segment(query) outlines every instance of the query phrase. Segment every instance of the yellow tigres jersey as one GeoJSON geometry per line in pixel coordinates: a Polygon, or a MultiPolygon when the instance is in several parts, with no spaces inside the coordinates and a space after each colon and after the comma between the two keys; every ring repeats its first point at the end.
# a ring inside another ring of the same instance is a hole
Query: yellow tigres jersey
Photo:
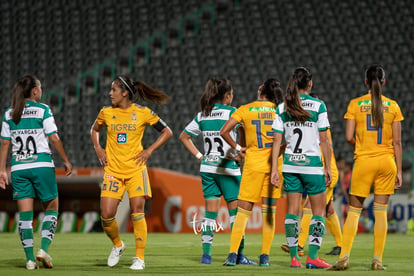
{"type": "Polygon", "coordinates": [[[108,164],[105,167],[105,172],[114,176],[122,178],[127,178],[131,176],[137,171],[138,167],[133,159],[133,157],[143,150],[142,141],[143,136],[146,125],[153,125],[159,121],[160,117],[147,107],[141,106],[133,103],[129,108],[125,109],[110,107],[103,107],[100,112],[96,120],[99,125],[106,125],[107,131],[106,148],[106,152],[108,164]]]}
{"type": "Polygon", "coordinates": [[[272,125],[275,115],[276,109],[275,104],[269,101],[262,101],[258,100],[241,106],[230,116],[238,122],[243,124],[245,133],[247,150],[246,151],[244,166],[254,171],[265,172],[270,172],[271,168],[271,157],[274,132],[272,129],[272,125]]]}
{"type": "Polygon", "coordinates": [[[384,109],[384,123],[382,128],[378,129],[375,128],[372,123],[371,106],[371,94],[366,94],[362,96],[351,100],[344,118],[354,120],[356,124],[355,129],[356,142],[354,156],[356,158],[360,156],[375,156],[385,154],[394,154],[392,134],[392,123],[402,121],[404,118],[397,102],[382,95],[382,101],[384,109]]]}

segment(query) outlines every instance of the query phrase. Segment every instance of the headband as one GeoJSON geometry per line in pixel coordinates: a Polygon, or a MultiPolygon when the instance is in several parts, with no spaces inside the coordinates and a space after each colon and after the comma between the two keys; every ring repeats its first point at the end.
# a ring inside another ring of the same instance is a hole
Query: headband
{"type": "Polygon", "coordinates": [[[118,80],[119,78],[122,82],[132,94],[134,94],[133,90],[131,88],[124,79],[120,76],[118,76],[118,80]]]}

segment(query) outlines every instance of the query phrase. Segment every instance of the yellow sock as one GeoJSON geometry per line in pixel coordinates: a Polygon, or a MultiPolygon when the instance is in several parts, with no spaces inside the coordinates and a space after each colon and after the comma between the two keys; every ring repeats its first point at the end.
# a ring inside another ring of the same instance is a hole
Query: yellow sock
{"type": "Polygon", "coordinates": [[[386,240],[388,228],[387,215],[387,211],[388,205],[386,204],[381,204],[374,202],[374,208],[373,206],[374,212],[375,223],[374,228],[374,258],[377,259],[382,262],[382,258],[386,240]]]}
{"type": "Polygon", "coordinates": [[[230,250],[229,253],[237,253],[240,243],[244,234],[247,223],[248,220],[251,214],[251,211],[246,210],[239,207],[238,208],[236,218],[233,224],[233,228],[231,234],[230,250]]]}
{"type": "Polygon", "coordinates": [[[101,216],[101,222],[103,229],[106,234],[111,240],[112,241],[114,246],[119,247],[123,246],[122,245],[118,230],[118,225],[116,220],[114,216],[114,218],[102,218],[101,216]]]}
{"type": "Polygon", "coordinates": [[[275,232],[275,220],[276,206],[269,205],[265,204],[262,204],[262,219],[263,223],[262,228],[262,249],[261,254],[264,254],[269,255],[271,247],[275,232]]]}
{"type": "Polygon", "coordinates": [[[298,246],[303,247],[304,247],[309,234],[309,227],[312,216],[312,210],[308,208],[303,208],[303,212],[301,222],[301,229],[299,235],[298,242],[298,246]]]}
{"type": "Polygon", "coordinates": [[[343,245],[341,251],[340,258],[344,257],[345,255],[349,256],[352,246],[355,237],[358,229],[358,223],[362,208],[358,208],[350,206],[348,212],[348,213],[343,229],[343,241],[342,239],[343,245]]]}
{"type": "Polygon", "coordinates": [[[147,238],[147,226],[144,213],[133,213],[132,212],[131,217],[133,224],[134,233],[136,248],[136,257],[138,257],[142,260],[144,261],[144,255],[147,238]]]}
{"type": "Polygon", "coordinates": [[[336,246],[342,247],[342,235],[341,226],[339,220],[339,219],[336,213],[335,213],[328,217],[327,216],[325,223],[329,231],[333,236],[335,240],[336,246]]]}

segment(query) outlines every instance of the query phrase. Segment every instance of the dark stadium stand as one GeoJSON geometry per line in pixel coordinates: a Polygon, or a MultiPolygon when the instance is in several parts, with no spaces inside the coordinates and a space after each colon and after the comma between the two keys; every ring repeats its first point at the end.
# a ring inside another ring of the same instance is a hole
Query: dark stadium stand
{"type": "MultiPolygon", "coordinates": [[[[2,46],[0,53],[0,85],[2,114],[11,101],[11,90],[16,79],[25,73],[34,73],[42,81],[45,102],[53,107],[61,138],[75,167],[94,167],[99,165],[89,137],[89,129],[102,106],[109,103],[108,91],[114,75],[128,74],[166,92],[172,97],[166,106],[150,105],[171,126],[175,137],[153,155],[148,165],[198,175],[198,164],[178,141],[178,135],[199,109],[199,100],[208,76],[231,77],[234,87],[234,105],[238,106],[254,99],[259,86],[267,77],[275,77],[281,80],[284,88],[293,69],[298,66],[308,66],[313,73],[314,91],[326,102],[330,118],[336,155],[350,159],[352,154],[351,148],[345,143],[343,115],[349,100],[364,91],[364,69],[371,63],[381,63],[388,74],[384,94],[398,100],[405,117],[403,125],[403,150],[407,152],[414,149],[412,139],[414,120],[414,95],[411,90],[414,86],[414,33],[414,7],[409,0],[396,1],[383,0],[351,1],[285,0],[236,1],[230,0],[205,1],[187,0],[147,0],[143,1],[123,0],[26,0],[16,1],[0,1],[0,42],[2,46]]],[[[144,145],[151,143],[159,134],[149,128],[144,137],[144,145]]],[[[56,166],[62,166],[61,161],[56,157],[56,166]]]]}

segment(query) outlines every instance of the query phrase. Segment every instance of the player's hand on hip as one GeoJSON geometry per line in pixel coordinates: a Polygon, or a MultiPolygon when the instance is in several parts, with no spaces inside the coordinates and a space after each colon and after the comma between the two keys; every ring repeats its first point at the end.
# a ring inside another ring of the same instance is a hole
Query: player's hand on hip
{"type": "Polygon", "coordinates": [[[105,166],[106,164],[107,166],[107,160],[106,153],[105,149],[104,149],[100,147],[99,148],[95,148],[96,153],[99,161],[101,165],[105,166]]]}
{"type": "Polygon", "coordinates": [[[152,151],[148,150],[150,149],[145,149],[139,153],[133,158],[138,166],[141,165],[145,165],[147,161],[152,154],[152,151]]]}

